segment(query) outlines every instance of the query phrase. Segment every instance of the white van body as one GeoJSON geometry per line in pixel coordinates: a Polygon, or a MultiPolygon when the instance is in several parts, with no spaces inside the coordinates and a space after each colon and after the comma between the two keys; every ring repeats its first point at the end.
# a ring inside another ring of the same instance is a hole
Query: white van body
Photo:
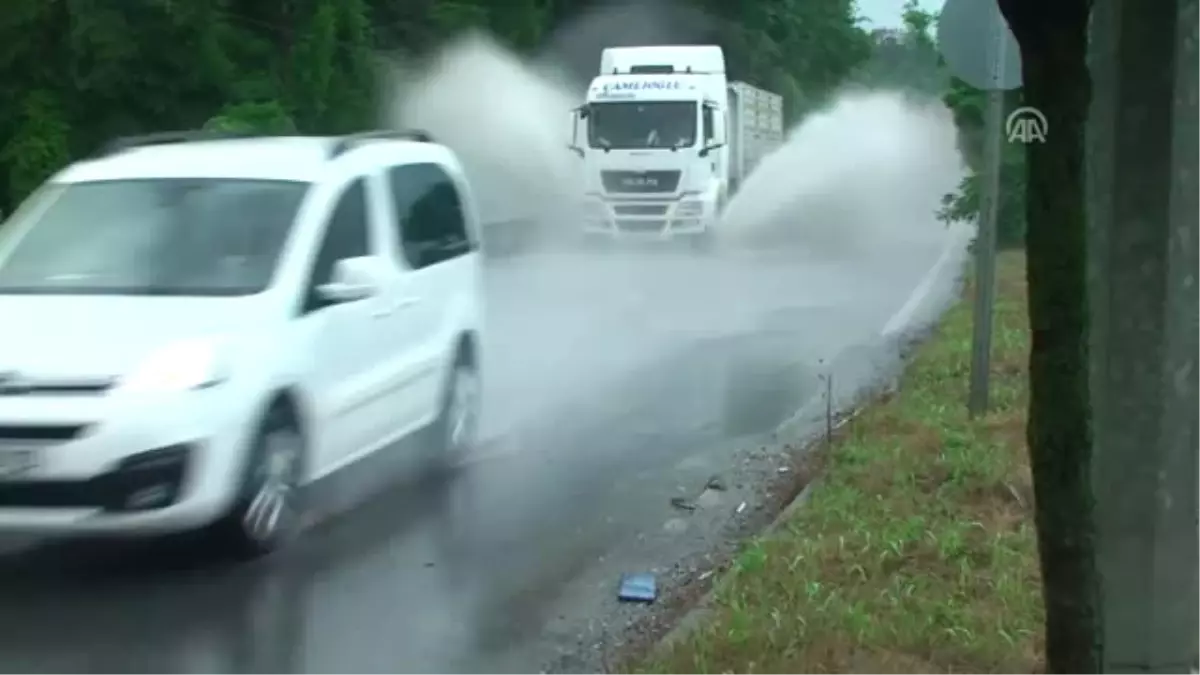
{"type": "Polygon", "coordinates": [[[437,449],[465,450],[477,413],[478,344],[483,327],[479,217],[470,186],[455,155],[442,145],[384,134],[337,138],[151,139],[73,164],[54,176],[21,206],[0,232],[0,396],[0,530],[48,534],[152,534],[210,526],[238,549],[255,555],[277,548],[304,522],[295,493],[377,459],[392,461],[399,442],[430,428],[437,449]]]}

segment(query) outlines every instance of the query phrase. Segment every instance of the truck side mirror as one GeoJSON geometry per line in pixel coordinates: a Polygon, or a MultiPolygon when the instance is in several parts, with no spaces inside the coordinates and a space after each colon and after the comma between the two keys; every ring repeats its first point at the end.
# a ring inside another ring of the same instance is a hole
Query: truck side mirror
{"type": "Polygon", "coordinates": [[[699,152],[699,156],[703,158],[708,156],[711,151],[718,149],[724,146],[724,143],[714,143],[709,145],[702,148],[699,152]]]}
{"type": "Polygon", "coordinates": [[[572,117],[571,142],[567,144],[567,148],[576,154],[578,157],[582,158],[586,155],[578,143],[578,122],[586,118],[587,103],[572,110],[572,117]]]}

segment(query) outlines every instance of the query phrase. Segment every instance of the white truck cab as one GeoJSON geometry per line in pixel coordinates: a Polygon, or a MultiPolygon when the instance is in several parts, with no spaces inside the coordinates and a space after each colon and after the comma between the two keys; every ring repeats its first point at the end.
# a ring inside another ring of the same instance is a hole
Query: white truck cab
{"type": "Polygon", "coordinates": [[[783,141],[783,97],[744,82],[727,82],[723,51],[717,46],[642,46],[604,49],[600,74],[591,82],[585,103],[573,112],[570,147],[581,159],[585,188],[584,233],[656,239],[685,237],[702,246],[708,243],[726,203],[762,158],[776,149],[783,141]]]}
{"type": "Polygon", "coordinates": [[[727,145],[727,88],[724,57],[719,46],[649,46],[608,48],[603,51],[600,74],[590,83],[585,104],[576,111],[574,151],[583,158],[586,196],[584,207],[584,231],[609,235],[660,238],[687,236],[703,241],[710,232],[729,193],[729,157],[727,145]]]}

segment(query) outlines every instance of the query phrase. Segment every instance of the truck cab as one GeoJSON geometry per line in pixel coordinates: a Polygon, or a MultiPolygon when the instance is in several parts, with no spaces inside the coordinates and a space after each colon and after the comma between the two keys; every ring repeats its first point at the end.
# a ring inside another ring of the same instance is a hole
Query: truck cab
{"type": "Polygon", "coordinates": [[[728,99],[724,57],[719,46],[650,46],[609,48],[602,53],[600,74],[590,83],[585,103],[573,112],[571,149],[582,158],[585,189],[583,227],[588,234],[664,239],[683,237],[706,243],[729,193],[728,99]]]}

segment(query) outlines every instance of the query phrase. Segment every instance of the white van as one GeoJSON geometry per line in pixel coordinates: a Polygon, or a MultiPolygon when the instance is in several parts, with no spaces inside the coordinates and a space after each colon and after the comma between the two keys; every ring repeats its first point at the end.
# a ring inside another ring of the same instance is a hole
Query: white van
{"type": "Polygon", "coordinates": [[[265,553],[285,543],[304,523],[304,489],[418,433],[428,432],[436,449],[450,457],[470,447],[480,410],[481,267],[478,218],[470,189],[454,154],[421,134],[371,133],[347,137],[222,137],[186,132],[119,140],[94,158],[71,165],[50,179],[12,215],[0,236],[0,530],[69,534],[137,534],[207,528],[248,555],[265,553]]]}

